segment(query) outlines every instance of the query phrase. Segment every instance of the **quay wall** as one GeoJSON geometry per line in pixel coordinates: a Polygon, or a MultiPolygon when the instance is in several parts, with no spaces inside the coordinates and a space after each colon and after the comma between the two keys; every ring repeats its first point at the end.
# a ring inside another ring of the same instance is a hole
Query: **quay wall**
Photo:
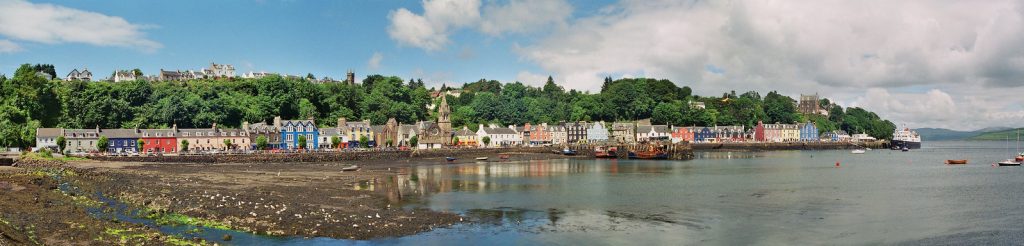
{"type": "Polygon", "coordinates": [[[748,151],[788,150],[818,150],[841,149],[849,149],[870,148],[881,149],[888,148],[888,143],[883,141],[856,143],[848,142],[795,142],[773,143],[696,143],[692,144],[692,148],[697,151],[731,150],[748,151]]]}
{"type": "Polygon", "coordinates": [[[364,151],[324,152],[280,153],[270,153],[218,155],[176,155],[154,156],[90,156],[89,159],[102,161],[123,162],[185,163],[283,163],[306,162],[372,161],[404,160],[411,158],[441,158],[446,157],[469,158],[484,155],[495,155],[501,153],[551,153],[552,148],[542,147],[517,147],[515,148],[493,148],[414,150],[364,151]]]}

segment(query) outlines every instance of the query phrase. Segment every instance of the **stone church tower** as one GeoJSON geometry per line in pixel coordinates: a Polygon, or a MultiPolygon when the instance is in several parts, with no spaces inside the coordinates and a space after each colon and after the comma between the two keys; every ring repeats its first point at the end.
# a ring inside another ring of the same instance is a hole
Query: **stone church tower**
{"type": "Polygon", "coordinates": [[[452,128],[451,124],[450,117],[451,112],[446,100],[446,97],[443,93],[441,97],[442,98],[441,102],[438,108],[438,118],[437,122],[443,136],[447,136],[447,140],[444,142],[449,143],[451,140],[452,128]]]}

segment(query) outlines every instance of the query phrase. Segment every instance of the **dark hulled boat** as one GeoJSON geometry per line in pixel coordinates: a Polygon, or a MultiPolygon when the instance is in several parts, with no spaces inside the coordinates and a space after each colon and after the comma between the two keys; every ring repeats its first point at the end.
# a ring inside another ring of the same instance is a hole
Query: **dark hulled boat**
{"type": "Polygon", "coordinates": [[[661,148],[654,146],[648,146],[647,150],[637,151],[631,151],[627,154],[629,159],[636,159],[657,160],[664,160],[669,158],[669,154],[661,148]]]}

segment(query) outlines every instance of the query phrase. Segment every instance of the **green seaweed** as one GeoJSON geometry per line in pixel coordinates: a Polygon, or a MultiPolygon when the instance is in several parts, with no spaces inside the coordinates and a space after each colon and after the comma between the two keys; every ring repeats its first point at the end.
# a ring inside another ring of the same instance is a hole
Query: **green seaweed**
{"type": "Polygon", "coordinates": [[[145,218],[153,221],[160,225],[186,225],[199,226],[207,228],[212,228],[226,230],[232,230],[229,226],[216,221],[205,219],[192,217],[177,213],[164,213],[144,211],[146,215],[145,218]]]}

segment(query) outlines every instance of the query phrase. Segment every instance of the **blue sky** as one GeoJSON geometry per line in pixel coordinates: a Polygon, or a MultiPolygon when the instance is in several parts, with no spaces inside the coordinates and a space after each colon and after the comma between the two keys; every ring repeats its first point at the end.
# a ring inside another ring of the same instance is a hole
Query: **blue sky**
{"type": "Polygon", "coordinates": [[[906,0],[825,1],[577,0],[507,0],[315,1],[288,0],[176,1],[64,1],[0,0],[0,73],[10,74],[21,63],[52,63],[62,76],[73,68],[87,67],[102,78],[116,69],[140,68],[149,75],[162,69],[200,69],[211,62],[233,64],[239,74],[253,70],[298,75],[309,73],[341,79],[347,69],[354,69],[360,79],[369,74],[396,75],[405,78],[422,78],[429,86],[475,81],[482,78],[540,86],[549,74],[564,88],[597,91],[605,76],[668,79],[701,95],[718,95],[731,91],[776,91],[792,97],[817,93],[842,105],[864,107],[898,123],[914,127],[940,127],[969,130],[990,126],[1020,125],[1024,120],[1024,23],[1024,2],[1015,0],[963,1],[906,0]]]}
{"type": "MultiPolygon", "coordinates": [[[[441,50],[428,51],[391,41],[387,32],[389,12],[403,7],[415,12],[423,12],[421,1],[117,1],[32,1],[37,4],[45,3],[122,18],[131,23],[143,26],[144,37],[159,43],[162,47],[152,50],[118,46],[101,46],[71,42],[52,44],[27,41],[18,43],[23,51],[2,55],[2,73],[11,73],[20,63],[53,63],[61,76],[74,68],[86,67],[105,78],[115,69],[141,68],[146,74],[154,74],[161,69],[196,69],[206,66],[211,62],[233,64],[240,74],[247,71],[263,71],[302,75],[312,73],[318,77],[343,78],[346,69],[354,69],[360,78],[371,73],[423,78],[432,83],[476,81],[480,78],[514,80],[518,72],[524,70],[543,72],[534,65],[521,61],[512,50],[513,45],[535,38],[534,34],[491,37],[472,31],[452,32],[451,45],[441,50]],[[375,53],[381,54],[379,66],[371,66],[368,62],[375,53]]],[[[582,11],[594,11],[599,1],[585,1],[576,6],[582,11]]]]}

